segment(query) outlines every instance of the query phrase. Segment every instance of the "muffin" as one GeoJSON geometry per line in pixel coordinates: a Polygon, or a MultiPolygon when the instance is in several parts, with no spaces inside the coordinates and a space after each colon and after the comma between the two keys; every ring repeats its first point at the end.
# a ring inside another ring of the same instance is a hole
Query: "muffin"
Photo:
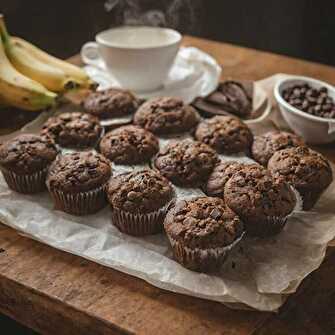
{"type": "Polygon", "coordinates": [[[50,167],[47,178],[47,186],[56,208],[70,214],[77,215],[93,214],[103,208],[107,203],[105,193],[105,189],[112,173],[110,162],[103,156],[93,151],[75,152],[59,156],[50,167]]]}
{"type": "Polygon", "coordinates": [[[304,146],[303,140],[300,136],[286,132],[272,131],[260,136],[255,136],[254,141],[252,147],[252,156],[256,161],[264,166],[267,166],[268,162],[274,153],[280,150],[292,147],[304,146]]]}
{"type": "Polygon", "coordinates": [[[172,247],[174,258],[186,268],[196,271],[205,272],[219,270],[226,258],[228,252],[240,239],[243,233],[243,224],[239,217],[230,209],[226,206],[223,200],[219,198],[205,197],[202,197],[191,200],[183,200],[178,202],[175,207],[169,211],[164,222],[164,227],[172,247]]]}
{"type": "Polygon", "coordinates": [[[199,121],[199,116],[193,107],[184,104],[182,100],[178,98],[168,97],[161,97],[149,100],[140,107],[135,114],[134,119],[134,123],[158,135],[165,135],[182,133],[189,131],[196,126],[199,121]]]}
{"type": "Polygon", "coordinates": [[[100,152],[110,160],[117,164],[140,164],[148,161],[158,152],[159,146],[157,138],[150,132],[139,127],[130,125],[118,128],[111,131],[104,136],[100,143],[100,152]]]}
{"type": "Polygon", "coordinates": [[[241,169],[247,165],[234,161],[230,161],[228,162],[221,162],[215,167],[213,171],[210,175],[204,187],[204,191],[208,196],[224,198],[224,190],[226,182],[237,172],[241,170],[241,169]]]}
{"type": "Polygon", "coordinates": [[[169,181],[157,172],[152,170],[143,170],[120,175],[110,180],[107,190],[107,194],[111,209],[112,215],[112,222],[120,231],[130,235],[139,236],[154,234],[162,231],[164,218],[169,205],[174,197],[174,191],[169,181]]]}
{"type": "Polygon", "coordinates": [[[154,165],[165,177],[178,186],[191,187],[195,187],[200,185],[206,181],[218,161],[218,157],[216,152],[206,144],[188,139],[176,142],[171,142],[158,153],[154,161],[154,165]]]}
{"type": "Polygon", "coordinates": [[[320,154],[306,147],[295,147],[282,150],[275,153],[271,158],[268,164],[268,169],[276,176],[281,176],[288,182],[294,186],[303,198],[303,210],[310,210],[316,203],[325,189],[331,184],[333,178],[332,175],[332,170],[328,161],[320,154]]]}
{"type": "Polygon", "coordinates": [[[97,143],[101,136],[103,129],[100,124],[98,118],[85,113],[74,112],[72,113],[63,113],[57,116],[49,118],[42,128],[41,134],[53,138],[56,143],[65,148],[67,147],[74,148],[83,148],[94,147],[97,143]]]}
{"type": "Polygon", "coordinates": [[[112,88],[90,93],[84,100],[82,104],[86,112],[91,114],[97,117],[102,120],[109,119],[117,117],[121,117],[133,114],[139,106],[139,101],[130,91],[121,89],[112,88]]]}
{"type": "Polygon", "coordinates": [[[253,139],[253,135],[247,125],[237,118],[228,116],[217,116],[205,120],[198,125],[195,134],[195,138],[200,141],[207,144],[222,154],[227,154],[242,153],[249,154],[253,139]]]}
{"type": "Polygon", "coordinates": [[[30,194],[40,192],[46,190],[45,181],[48,167],[56,157],[58,152],[54,142],[50,138],[46,138],[38,135],[28,134],[22,134],[4,143],[0,147],[0,169],[9,187],[16,192],[30,194]]]}
{"type": "Polygon", "coordinates": [[[281,178],[274,178],[269,171],[259,165],[254,164],[246,166],[232,176],[227,182],[225,186],[224,193],[226,203],[243,221],[248,234],[254,236],[262,237],[274,235],[280,232],[283,228],[286,222],[287,217],[294,210],[296,202],[296,198],[294,193],[288,184],[281,178]]]}

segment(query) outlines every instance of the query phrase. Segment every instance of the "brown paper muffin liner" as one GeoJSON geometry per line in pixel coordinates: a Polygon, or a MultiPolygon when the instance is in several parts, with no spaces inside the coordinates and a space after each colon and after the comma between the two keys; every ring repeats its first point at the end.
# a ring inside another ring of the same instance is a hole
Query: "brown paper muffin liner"
{"type": "Polygon", "coordinates": [[[186,246],[181,242],[174,239],[168,235],[169,240],[172,247],[172,249],[175,260],[183,266],[191,270],[199,272],[218,272],[221,268],[223,264],[226,260],[228,256],[230,251],[243,239],[244,233],[239,237],[231,244],[227,246],[223,247],[203,249],[196,248],[192,249],[186,246]]]}
{"type": "Polygon", "coordinates": [[[324,191],[325,190],[310,190],[308,191],[300,192],[303,202],[303,210],[307,211],[312,209],[318,201],[324,191]]]}
{"type": "Polygon", "coordinates": [[[44,191],[46,188],[45,182],[48,169],[47,167],[35,173],[31,174],[20,175],[6,169],[2,168],[1,170],[5,180],[9,187],[11,189],[17,192],[25,194],[32,194],[44,191]]]}
{"type": "Polygon", "coordinates": [[[289,216],[284,217],[270,216],[263,220],[262,220],[258,222],[254,222],[249,224],[245,224],[245,229],[248,235],[248,236],[266,238],[264,237],[269,237],[274,236],[280,233],[284,228],[287,222],[289,216]]]}
{"type": "Polygon", "coordinates": [[[163,229],[163,222],[165,218],[167,212],[169,208],[174,201],[174,198],[166,205],[157,211],[146,214],[135,214],[122,210],[115,208],[111,207],[111,220],[112,224],[116,226],[120,231],[129,235],[136,236],[142,236],[155,234],[160,233],[163,229]]]}
{"type": "Polygon", "coordinates": [[[57,190],[49,190],[51,196],[55,206],[55,209],[57,209],[73,215],[84,215],[93,214],[97,212],[103,208],[107,205],[107,201],[105,193],[105,189],[106,185],[103,185],[95,189],[89,191],[76,193],[67,193],[57,190]]]}

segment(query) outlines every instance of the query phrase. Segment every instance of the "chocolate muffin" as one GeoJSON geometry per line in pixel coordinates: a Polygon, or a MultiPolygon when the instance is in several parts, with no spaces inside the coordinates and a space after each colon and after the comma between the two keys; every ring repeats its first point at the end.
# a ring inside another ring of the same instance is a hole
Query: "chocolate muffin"
{"type": "Polygon", "coordinates": [[[100,143],[100,152],[106,157],[117,164],[139,164],[148,161],[158,152],[159,148],[158,140],[153,134],[148,131],[136,126],[129,125],[112,130],[104,136],[100,143]]]}
{"type": "Polygon", "coordinates": [[[244,223],[246,231],[249,235],[262,237],[276,234],[280,232],[285,225],[287,217],[294,209],[296,202],[296,198],[294,193],[288,184],[281,178],[277,178],[271,175],[271,173],[260,165],[253,164],[244,167],[233,175],[227,182],[225,186],[224,192],[226,204],[236,213],[240,216],[244,223]]]}
{"type": "Polygon", "coordinates": [[[100,91],[93,92],[88,95],[83,102],[83,106],[86,112],[91,114],[101,119],[109,119],[117,117],[121,117],[133,114],[139,106],[139,101],[130,91],[121,89],[111,88],[100,91]]]}
{"type": "Polygon", "coordinates": [[[51,139],[31,134],[22,134],[4,143],[0,147],[0,168],[5,179],[9,187],[13,190],[22,193],[37,193],[46,189],[45,182],[48,167],[56,157],[58,153],[55,144],[51,139]]]}
{"type": "Polygon", "coordinates": [[[59,156],[50,167],[47,179],[47,186],[57,209],[61,210],[70,214],[79,215],[92,214],[103,208],[106,204],[105,189],[106,185],[110,178],[112,173],[110,162],[103,156],[93,151],[75,152],[59,156]]]}
{"type": "Polygon", "coordinates": [[[288,182],[293,185],[301,195],[303,200],[303,210],[310,210],[318,200],[323,192],[331,183],[333,179],[331,166],[327,160],[320,154],[306,147],[295,147],[282,150],[275,153],[270,160],[268,164],[268,169],[276,176],[281,176],[288,182]]]}
{"type": "Polygon", "coordinates": [[[206,181],[218,161],[218,157],[215,151],[204,143],[198,142],[188,139],[177,142],[171,142],[158,153],[153,164],[164,176],[177,185],[187,187],[195,187],[200,185],[206,181]]]}
{"type": "Polygon", "coordinates": [[[260,136],[255,136],[254,141],[252,147],[252,156],[256,161],[264,166],[267,166],[269,160],[275,152],[287,148],[300,146],[304,146],[303,140],[300,136],[286,132],[272,131],[260,136]]]}
{"type": "Polygon", "coordinates": [[[174,256],[177,261],[185,267],[192,270],[204,272],[219,270],[226,258],[228,252],[236,243],[241,237],[243,233],[243,224],[239,217],[230,209],[226,206],[223,200],[219,198],[203,197],[190,200],[183,200],[178,202],[175,207],[169,211],[164,222],[164,227],[171,243],[174,256]]]}
{"type": "Polygon", "coordinates": [[[98,118],[85,113],[75,112],[71,113],[63,113],[57,116],[49,118],[42,128],[41,134],[44,135],[49,136],[54,139],[56,143],[63,147],[82,148],[94,147],[100,138],[103,129],[100,124],[98,118]]]}
{"type": "Polygon", "coordinates": [[[112,222],[120,231],[132,235],[141,236],[158,233],[163,229],[163,223],[168,207],[174,196],[174,191],[169,181],[157,172],[153,170],[143,170],[120,175],[110,180],[107,191],[108,199],[111,207],[112,215],[112,222]]]}
{"type": "Polygon", "coordinates": [[[222,154],[244,153],[249,154],[253,139],[253,135],[247,125],[237,118],[228,116],[217,116],[205,120],[198,125],[195,134],[195,138],[200,141],[207,144],[222,154]]]}
{"type": "Polygon", "coordinates": [[[158,135],[164,135],[175,134],[189,131],[196,126],[199,121],[199,116],[193,107],[184,104],[182,100],[178,98],[168,97],[162,97],[149,100],[140,107],[135,114],[134,119],[134,123],[158,135]]]}
{"type": "Polygon", "coordinates": [[[228,162],[222,162],[217,165],[216,166],[211,174],[208,179],[204,187],[204,191],[208,196],[224,198],[224,190],[226,182],[237,172],[247,165],[245,164],[234,161],[230,161],[228,162]]]}

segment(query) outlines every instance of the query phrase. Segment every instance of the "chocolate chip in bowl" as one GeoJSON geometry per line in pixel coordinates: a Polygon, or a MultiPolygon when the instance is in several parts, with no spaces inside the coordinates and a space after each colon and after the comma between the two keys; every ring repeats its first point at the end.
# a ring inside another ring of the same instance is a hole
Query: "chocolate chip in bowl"
{"type": "Polygon", "coordinates": [[[334,87],[326,83],[309,77],[297,76],[290,76],[283,79],[277,83],[274,89],[274,95],[283,117],[289,126],[294,132],[302,137],[309,144],[325,144],[335,141],[335,111],[334,107],[335,91],[334,87]]]}
{"type": "Polygon", "coordinates": [[[282,94],[284,99],[291,105],[296,108],[306,113],[320,117],[326,118],[335,119],[335,104],[333,98],[329,96],[327,87],[323,86],[319,89],[313,88],[307,83],[303,83],[301,84],[294,84],[283,90],[282,94]]]}

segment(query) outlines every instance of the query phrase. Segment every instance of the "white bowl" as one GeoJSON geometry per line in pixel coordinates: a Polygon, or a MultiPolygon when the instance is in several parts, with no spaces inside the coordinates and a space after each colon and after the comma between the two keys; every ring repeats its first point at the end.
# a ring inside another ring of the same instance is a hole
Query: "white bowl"
{"type": "Polygon", "coordinates": [[[328,88],[328,95],[332,97],[335,101],[335,88],[327,83],[312,78],[301,76],[292,76],[289,78],[283,79],[277,83],[274,89],[274,95],[280,109],[282,116],[294,132],[303,137],[307,144],[326,144],[335,141],[335,120],[331,119],[323,118],[308,114],[294,107],[284,100],[282,93],[287,87],[298,84],[307,83],[313,88],[320,89],[322,86],[328,88]]]}

